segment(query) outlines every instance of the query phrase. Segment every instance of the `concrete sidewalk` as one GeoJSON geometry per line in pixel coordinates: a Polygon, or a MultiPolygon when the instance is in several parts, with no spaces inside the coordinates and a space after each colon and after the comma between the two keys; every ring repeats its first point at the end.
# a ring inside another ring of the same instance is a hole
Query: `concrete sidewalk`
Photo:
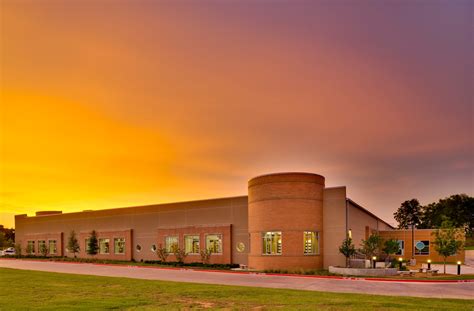
{"type": "Polygon", "coordinates": [[[153,280],[229,285],[308,290],[334,292],[371,294],[397,296],[429,297],[436,298],[447,298],[474,299],[474,283],[423,283],[415,282],[411,283],[403,282],[377,282],[358,279],[329,279],[293,276],[283,276],[218,272],[211,272],[191,270],[162,269],[131,266],[99,265],[95,264],[71,263],[1,259],[0,268],[6,268],[89,275],[119,277],[153,280]]]}

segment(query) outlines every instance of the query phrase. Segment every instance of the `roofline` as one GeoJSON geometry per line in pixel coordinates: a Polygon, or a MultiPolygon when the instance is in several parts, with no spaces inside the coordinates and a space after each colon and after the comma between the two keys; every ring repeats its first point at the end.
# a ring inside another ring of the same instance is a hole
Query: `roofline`
{"type": "Polygon", "coordinates": [[[379,220],[387,225],[392,229],[396,229],[395,227],[391,225],[387,222],[382,219],[374,214],[357,203],[349,198],[346,198],[346,201],[350,203],[359,209],[368,214],[374,217],[378,220],[379,220]]]}
{"type": "Polygon", "coordinates": [[[216,198],[201,199],[197,200],[192,200],[172,202],[165,202],[153,204],[140,205],[134,206],[128,206],[122,207],[108,208],[92,210],[85,210],[65,213],[57,214],[41,215],[27,216],[27,214],[20,214],[14,216],[25,216],[29,218],[40,217],[40,218],[52,216],[66,215],[82,213],[87,212],[85,213],[96,212],[108,211],[117,210],[122,210],[130,208],[135,208],[148,207],[164,205],[180,204],[184,204],[201,202],[221,200],[229,200],[243,198],[248,197],[248,195],[241,195],[239,196],[235,196],[216,198]]]}

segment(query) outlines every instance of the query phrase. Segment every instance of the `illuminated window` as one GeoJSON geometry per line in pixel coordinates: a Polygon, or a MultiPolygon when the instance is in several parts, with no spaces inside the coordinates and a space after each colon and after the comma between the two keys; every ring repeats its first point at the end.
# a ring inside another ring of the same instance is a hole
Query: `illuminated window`
{"type": "Polygon", "coordinates": [[[222,235],[220,234],[210,234],[206,236],[206,248],[212,252],[213,253],[217,254],[221,254],[222,252],[222,235]]]}
{"type": "Polygon", "coordinates": [[[35,241],[28,241],[27,248],[27,253],[30,254],[35,254],[35,241]]]}
{"type": "Polygon", "coordinates": [[[45,240],[39,240],[38,243],[38,251],[41,255],[45,255],[47,251],[46,242],[45,240]]]}
{"type": "Polygon", "coordinates": [[[425,240],[421,241],[415,241],[415,255],[429,255],[429,241],[425,240]]]}
{"type": "Polygon", "coordinates": [[[319,252],[319,232],[311,231],[305,231],[304,234],[304,254],[318,254],[319,252]]]}
{"type": "Polygon", "coordinates": [[[404,240],[398,240],[399,248],[396,254],[395,255],[403,256],[404,254],[404,240]]]}
{"type": "Polygon", "coordinates": [[[166,237],[165,238],[165,248],[168,253],[174,253],[178,248],[179,247],[178,238],[177,236],[168,236],[166,237]]]}
{"type": "Polygon", "coordinates": [[[49,240],[48,243],[49,243],[48,248],[49,254],[56,254],[57,252],[57,245],[56,240],[49,240]]]}
{"type": "Polygon", "coordinates": [[[263,248],[262,253],[268,255],[278,255],[282,254],[282,233],[280,232],[264,232],[263,234],[262,232],[263,248]]]}
{"type": "Polygon", "coordinates": [[[199,235],[189,235],[185,236],[185,252],[188,254],[199,254],[200,250],[200,239],[199,235]]]}
{"type": "Polygon", "coordinates": [[[117,254],[125,254],[125,238],[115,238],[114,241],[114,253],[117,254]]]}
{"type": "Polygon", "coordinates": [[[109,254],[110,239],[99,239],[99,254],[109,254]]]}

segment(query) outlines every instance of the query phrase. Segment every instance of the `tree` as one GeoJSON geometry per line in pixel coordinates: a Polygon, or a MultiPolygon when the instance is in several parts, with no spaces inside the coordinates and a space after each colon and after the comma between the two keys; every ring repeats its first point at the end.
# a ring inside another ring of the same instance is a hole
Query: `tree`
{"type": "Polygon", "coordinates": [[[187,256],[187,254],[185,250],[181,248],[177,247],[175,248],[174,249],[174,254],[177,262],[181,264],[183,264],[185,259],[187,256]]]}
{"type": "Polygon", "coordinates": [[[348,238],[344,239],[340,247],[339,248],[339,252],[345,256],[346,260],[346,267],[347,267],[351,266],[348,264],[350,263],[349,258],[355,254],[356,250],[351,238],[347,237],[348,238]]]}
{"type": "Polygon", "coordinates": [[[97,234],[95,230],[93,230],[90,235],[88,240],[87,247],[87,254],[90,255],[96,255],[98,252],[99,248],[97,234]]]}
{"type": "Polygon", "coordinates": [[[399,229],[407,229],[412,226],[416,226],[420,223],[421,209],[421,205],[417,199],[412,199],[402,203],[398,210],[394,214],[394,218],[399,224],[399,229]]]}
{"type": "Polygon", "coordinates": [[[156,251],[156,253],[159,258],[161,262],[166,262],[169,255],[169,253],[166,248],[162,247],[162,244],[160,244],[156,251]]]}
{"type": "Polygon", "coordinates": [[[2,232],[0,232],[0,249],[2,249],[5,245],[6,247],[6,241],[5,234],[2,232]]]}
{"type": "Polygon", "coordinates": [[[21,242],[17,243],[14,245],[15,251],[17,257],[22,257],[22,251],[21,242]]]}
{"type": "Polygon", "coordinates": [[[384,242],[383,251],[385,253],[388,255],[388,259],[390,262],[390,255],[397,253],[400,247],[400,246],[397,240],[393,239],[389,239],[384,242]]]}
{"type": "Polygon", "coordinates": [[[444,265],[444,274],[446,274],[446,261],[447,257],[455,255],[462,250],[463,246],[463,234],[462,229],[460,229],[453,227],[452,222],[446,219],[442,224],[441,228],[436,230],[432,234],[436,237],[433,243],[438,254],[443,257],[444,265]]]}
{"type": "Polygon", "coordinates": [[[69,235],[67,247],[68,251],[74,254],[74,258],[76,258],[76,252],[77,254],[80,250],[80,246],[74,230],[72,230],[69,235]]]}
{"type": "Polygon", "coordinates": [[[29,256],[30,255],[34,254],[34,250],[35,252],[33,244],[28,243],[26,248],[26,252],[29,256]]]}
{"type": "Polygon", "coordinates": [[[362,243],[362,247],[361,251],[368,259],[372,260],[372,257],[376,255],[380,252],[381,244],[381,237],[377,234],[371,234],[366,240],[362,240],[361,243],[362,243]]]}
{"type": "Polygon", "coordinates": [[[423,207],[422,211],[420,228],[440,228],[444,220],[449,220],[455,228],[464,228],[467,236],[472,236],[474,229],[474,197],[471,197],[465,194],[456,194],[446,198],[441,199],[437,202],[431,203],[423,207]]]}
{"type": "Polygon", "coordinates": [[[209,264],[212,253],[212,250],[208,248],[204,249],[203,248],[200,252],[201,259],[204,265],[205,264],[209,264]]]}

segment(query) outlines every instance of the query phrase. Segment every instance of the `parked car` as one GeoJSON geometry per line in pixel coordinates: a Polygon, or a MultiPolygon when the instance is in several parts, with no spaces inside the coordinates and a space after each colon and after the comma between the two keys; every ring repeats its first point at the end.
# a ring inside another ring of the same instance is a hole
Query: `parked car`
{"type": "Polygon", "coordinates": [[[4,250],[0,253],[1,256],[10,255],[16,255],[16,252],[14,247],[10,247],[4,250]]]}

